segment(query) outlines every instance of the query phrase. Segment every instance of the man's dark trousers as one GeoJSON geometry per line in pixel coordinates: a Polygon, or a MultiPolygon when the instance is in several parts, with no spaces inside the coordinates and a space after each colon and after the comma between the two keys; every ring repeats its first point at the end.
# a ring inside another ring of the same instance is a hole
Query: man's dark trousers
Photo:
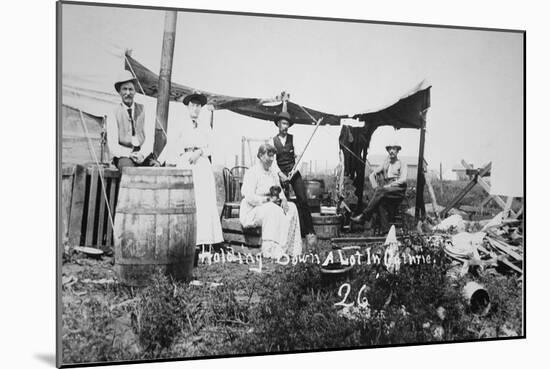
{"type": "Polygon", "coordinates": [[[370,220],[374,212],[377,211],[383,199],[386,199],[396,201],[402,200],[405,196],[407,186],[404,184],[400,186],[384,187],[380,187],[376,188],[372,198],[369,202],[366,208],[362,212],[366,220],[370,220]]]}
{"type": "Polygon", "coordinates": [[[299,171],[291,178],[290,183],[296,196],[296,204],[299,215],[300,220],[300,224],[302,236],[312,233],[314,233],[312,219],[310,210],[308,205],[307,198],[307,194],[304,182],[299,171]]]}

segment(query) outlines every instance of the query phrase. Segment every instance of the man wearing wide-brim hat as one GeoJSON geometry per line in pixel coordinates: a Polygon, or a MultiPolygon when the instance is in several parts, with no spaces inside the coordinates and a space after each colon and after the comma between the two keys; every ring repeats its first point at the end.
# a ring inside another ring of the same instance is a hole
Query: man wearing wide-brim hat
{"type": "Polygon", "coordinates": [[[145,145],[147,138],[145,132],[145,110],[143,105],[134,101],[137,85],[137,79],[128,71],[124,70],[119,75],[114,85],[115,89],[120,96],[121,101],[115,108],[111,115],[107,116],[106,128],[107,132],[107,142],[109,150],[113,158],[113,164],[120,170],[124,167],[128,167],[158,165],[149,152],[146,159],[142,149],[145,145]]]}
{"type": "Polygon", "coordinates": [[[296,203],[301,223],[302,236],[305,235],[308,245],[313,246],[316,242],[316,237],[314,232],[311,214],[307,200],[307,194],[304,182],[299,171],[296,171],[289,179],[289,175],[296,162],[296,154],[294,144],[293,135],[289,134],[288,130],[293,124],[292,118],[288,112],[282,111],[276,117],[274,121],[279,130],[278,134],[272,138],[272,144],[277,149],[275,169],[278,173],[282,183],[285,184],[290,183],[296,196],[296,203]]]}
{"type": "MultiPolygon", "coordinates": [[[[400,144],[394,143],[386,146],[388,156],[383,165],[376,169],[369,175],[369,179],[375,191],[367,206],[359,216],[352,218],[352,221],[359,222],[369,222],[366,226],[370,228],[370,222],[374,213],[379,212],[382,201],[387,199],[397,202],[401,200],[405,197],[406,189],[407,167],[397,157],[398,153],[401,149],[400,144]]],[[[388,228],[387,217],[381,216],[381,227],[384,232],[388,228]]],[[[386,212],[381,212],[383,216],[386,212]]]]}

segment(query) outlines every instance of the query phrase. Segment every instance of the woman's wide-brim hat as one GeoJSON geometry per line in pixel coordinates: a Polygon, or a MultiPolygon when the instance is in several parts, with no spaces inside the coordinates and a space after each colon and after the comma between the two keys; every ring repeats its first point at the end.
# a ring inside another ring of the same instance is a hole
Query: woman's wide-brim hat
{"type": "Polygon", "coordinates": [[[207,97],[202,93],[198,91],[192,91],[194,92],[188,95],[183,99],[183,103],[184,105],[188,105],[190,101],[194,100],[199,102],[201,106],[204,106],[207,102],[207,97]]]}
{"type": "Polygon", "coordinates": [[[120,88],[121,85],[127,82],[132,82],[137,89],[137,79],[133,76],[131,72],[127,70],[123,70],[125,71],[120,72],[114,85],[116,91],[119,92],[120,88]]]}
{"type": "Polygon", "coordinates": [[[275,124],[278,125],[279,121],[284,119],[285,120],[289,122],[289,126],[293,126],[293,122],[289,113],[283,111],[278,114],[274,121],[275,124]]]}

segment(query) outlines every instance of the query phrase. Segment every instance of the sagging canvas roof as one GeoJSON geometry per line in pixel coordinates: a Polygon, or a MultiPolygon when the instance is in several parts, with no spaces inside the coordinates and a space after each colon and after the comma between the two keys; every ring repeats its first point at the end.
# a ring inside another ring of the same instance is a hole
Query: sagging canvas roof
{"type": "MultiPolygon", "coordinates": [[[[113,86],[113,82],[121,69],[131,67],[139,79],[145,93],[136,95],[136,101],[145,105],[150,118],[145,120],[154,122],[155,118],[158,75],[130,56],[126,56],[126,50],[131,49],[139,50],[141,46],[140,40],[134,37],[124,29],[113,30],[105,25],[99,27],[95,24],[98,20],[73,16],[63,20],[63,50],[71,52],[63,52],[62,61],[62,104],[76,108],[92,115],[102,117],[111,113],[114,107],[121,101],[113,86]]],[[[398,101],[379,110],[355,114],[355,118],[363,121],[368,125],[391,125],[397,128],[420,128],[422,123],[422,114],[429,105],[429,87],[423,90],[418,85],[415,90],[398,101]]],[[[271,106],[263,104],[270,99],[252,97],[230,96],[203,91],[208,95],[210,103],[217,109],[225,109],[249,117],[270,121],[281,111],[281,105],[271,106]]],[[[286,108],[298,124],[312,124],[312,120],[308,113],[316,120],[323,117],[323,125],[341,125],[341,119],[347,116],[324,112],[305,107],[306,113],[301,106],[289,100],[286,108]]],[[[191,92],[196,88],[172,82],[171,100],[175,101],[191,92]]],[[[170,109],[169,121],[177,121],[186,112],[181,104],[173,104],[170,109]]]]}
{"type": "Polygon", "coordinates": [[[353,115],[353,118],[365,122],[365,126],[392,126],[398,129],[403,128],[407,128],[420,129],[426,123],[426,114],[427,110],[430,106],[430,92],[431,86],[426,86],[425,82],[423,81],[411,91],[394,103],[384,108],[377,110],[353,115]]]}
{"type": "MultiPolygon", "coordinates": [[[[281,105],[271,106],[264,104],[268,99],[236,97],[218,94],[200,90],[208,99],[208,103],[213,105],[215,109],[226,109],[236,113],[263,120],[274,120],[281,110],[281,105]]],[[[296,124],[312,124],[312,117],[316,120],[323,118],[322,125],[340,125],[340,117],[335,115],[314,110],[310,108],[302,107],[294,102],[288,101],[287,106],[287,110],[296,124]]],[[[158,91],[158,75],[154,73],[129,55],[127,53],[125,67],[136,76],[140,83],[142,89],[146,96],[157,97],[158,91]]],[[[173,82],[171,83],[170,100],[177,101],[199,89],[173,82]]]]}

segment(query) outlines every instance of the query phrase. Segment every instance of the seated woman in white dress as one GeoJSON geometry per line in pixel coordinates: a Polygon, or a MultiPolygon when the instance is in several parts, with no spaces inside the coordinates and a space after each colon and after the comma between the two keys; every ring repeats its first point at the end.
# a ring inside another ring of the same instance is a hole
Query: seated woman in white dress
{"type": "Polygon", "coordinates": [[[241,190],[243,197],[240,207],[240,221],[243,227],[261,227],[262,237],[261,253],[265,257],[278,258],[284,253],[291,256],[302,254],[302,242],[300,234],[300,227],[297,209],[294,203],[288,202],[283,191],[279,195],[282,199],[280,206],[274,201],[269,189],[273,186],[280,186],[279,176],[272,166],[277,149],[269,144],[262,144],[259,148],[257,156],[260,161],[245,173],[241,190]]]}
{"type": "Polygon", "coordinates": [[[185,97],[183,103],[187,106],[189,113],[182,122],[183,126],[178,135],[168,136],[166,146],[157,160],[161,163],[165,162],[167,166],[175,166],[182,169],[191,169],[193,177],[196,212],[196,245],[208,245],[223,242],[223,236],[217,206],[215,181],[211,164],[208,158],[210,142],[210,127],[201,125],[198,119],[202,108],[207,102],[206,96],[200,93],[195,93],[185,97]]]}

